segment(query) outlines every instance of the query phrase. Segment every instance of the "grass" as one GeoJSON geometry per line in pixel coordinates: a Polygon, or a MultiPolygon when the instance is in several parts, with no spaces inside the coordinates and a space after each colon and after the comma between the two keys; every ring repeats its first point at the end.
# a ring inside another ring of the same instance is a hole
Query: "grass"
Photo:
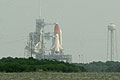
{"type": "Polygon", "coordinates": [[[46,72],[33,72],[27,73],[28,72],[24,73],[0,73],[0,80],[120,80],[120,73],[91,73],[89,72],[85,73],[87,72],[83,73],[60,73],[46,72]]]}

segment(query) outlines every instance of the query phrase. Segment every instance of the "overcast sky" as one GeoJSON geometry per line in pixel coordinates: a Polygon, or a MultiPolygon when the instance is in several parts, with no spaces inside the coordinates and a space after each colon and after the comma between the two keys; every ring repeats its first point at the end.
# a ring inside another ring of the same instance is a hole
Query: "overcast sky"
{"type": "MultiPolygon", "coordinates": [[[[65,54],[72,54],[73,56],[73,62],[78,62],[79,60],[78,54],[83,54],[83,61],[85,62],[98,61],[106,61],[107,57],[107,27],[109,23],[115,23],[117,26],[117,36],[118,52],[119,55],[120,51],[120,35],[119,37],[120,31],[120,0],[41,0],[41,18],[46,20],[44,21],[50,23],[58,22],[63,32],[63,45],[65,52],[65,54]]],[[[0,0],[0,57],[5,57],[9,56],[16,57],[23,57],[24,55],[24,50],[29,32],[34,32],[36,23],[35,22],[36,18],[38,18],[38,0],[0,0]]],[[[52,29],[54,27],[48,27],[52,29]]],[[[119,56],[119,61],[120,59],[120,54],[119,56]]]]}

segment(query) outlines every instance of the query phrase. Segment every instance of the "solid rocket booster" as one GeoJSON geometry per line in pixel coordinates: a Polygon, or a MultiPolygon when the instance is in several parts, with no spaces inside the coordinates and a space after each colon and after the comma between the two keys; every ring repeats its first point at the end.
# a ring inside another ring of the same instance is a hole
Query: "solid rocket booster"
{"type": "Polygon", "coordinates": [[[53,40],[52,47],[51,48],[52,52],[58,53],[63,50],[62,45],[62,32],[59,28],[59,26],[60,25],[56,24],[54,30],[53,40]]]}
{"type": "Polygon", "coordinates": [[[41,28],[40,33],[40,40],[35,46],[34,52],[35,51],[37,53],[39,53],[41,48],[42,48],[42,38],[43,40],[42,36],[43,32],[41,28]]]}

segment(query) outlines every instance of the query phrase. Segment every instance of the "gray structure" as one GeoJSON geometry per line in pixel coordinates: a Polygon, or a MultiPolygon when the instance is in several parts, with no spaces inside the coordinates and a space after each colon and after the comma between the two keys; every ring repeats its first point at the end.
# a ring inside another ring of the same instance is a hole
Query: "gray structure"
{"type": "Polygon", "coordinates": [[[43,19],[36,19],[36,31],[34,32],[29,33],[29,38],[27,44],[25,48],[25,53],[27,57],[33,57],[34,55],[35,58],[40,60],[41,59],[47,59],[51,60],[55,59],[61,61],[63,61],[71,63],[72,61],[72,55],[64,55],[64,54],[63,50],[62,53],[57,53],[57,54],[50,52],[47,51],[46,48],[44,40],[46,39],[51,40],[49,39],[53,37],[52,33],[51,35],[49,31],[49,33],[45,33],[44,31],[44,27],[48,25],[54,25],[56,24],[51,24],[45,23],[43,19]]]}

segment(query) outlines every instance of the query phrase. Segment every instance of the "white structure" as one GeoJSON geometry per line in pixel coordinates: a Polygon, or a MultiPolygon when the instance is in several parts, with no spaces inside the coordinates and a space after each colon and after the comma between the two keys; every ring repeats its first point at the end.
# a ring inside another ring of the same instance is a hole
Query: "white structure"
{"type": "Polygon", "coordinates": [[[53,54],[58,53],[62,54],[63,49],[62,46],[62,31],[60,29],[58,24],[56,24],[54,30],[53,41],[52,42],[51,53],[53,54]]]}
{"type": "Polygon", "coordinates": [[[115,54],[117,54],[116,51],[116,34],[115,36],[116,32],[115,33],[116,29],[116,25],[112,23],[111,22],[108,26],[108,42],[107,40],[108,45],[107,46],[108,50],[106,51],[108,51],[107,54],[107,58],[110,58],[110,61],[114,61],[115,59],[115,54]],[[110,44],[110,45],[109,46],[109,44],[110,44]]]}
{"type": "Polygon", "coordinates": [[[62,61],[70,62],[71,64],[72,60],[72,55],[67,55],[63,54],[62,41],[62,32],[59,28],[59,25],[54,23],[47,23],[43,20],[45,19],[41,19],[41,13],[40,9],[41,11],[40,6],[40,0],[39,1],[39,17],[40,18],[36,19],[36,31],[29,33],[29,38],[27,44],[25,48],[25,52],[27,56],[28,57],[32,57],[34,56],[35,58],[40,60],[41,59],[57,60],[62,61]],[[43,31],[45,31],[44,28],[49,25],[55,25],[54,32],[53,36],[50,32],[46,33],[43,31]],[[51,49],[47,50],[45,49],[49,47],[50,49],[50,47],[45,45],[45,40],[51,40],[52,37],[53,40],[51,49]],[[50,52],[51,50],[51,54],[50,52]]]}

